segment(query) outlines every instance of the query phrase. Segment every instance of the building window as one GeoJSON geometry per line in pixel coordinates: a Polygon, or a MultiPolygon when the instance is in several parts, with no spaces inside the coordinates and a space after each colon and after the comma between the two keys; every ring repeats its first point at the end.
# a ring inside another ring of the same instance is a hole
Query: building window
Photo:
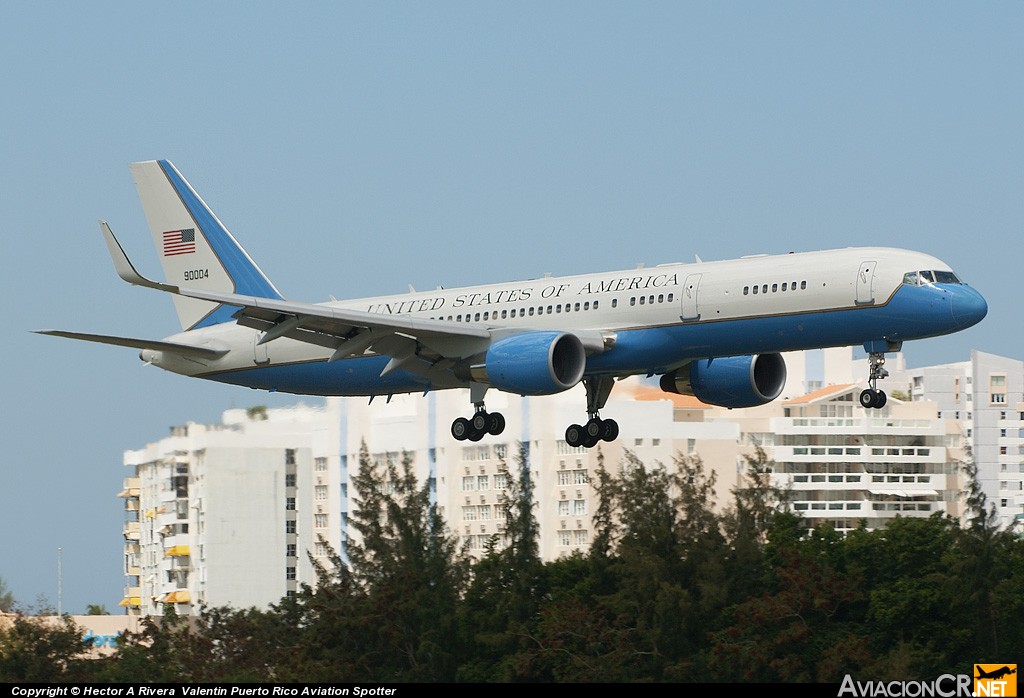
{"type": "Polygon", "coordinates": [[[569,516],[569,500],[559,500],[557,507],[557,514],[560,516],[569,516]]]}
{"type": "Polygon", "coordinates": [[[285,487],[296,487],[296,474],[292,473],[285,474],[285,487]]]}
{"type": "Polygon", "coordinates": [[[290,581],[294,581],[296,578],[296,567],[286,567],[286,580],[290,581]]]}
{"type": "Polygon", "coordinates": [[[286,465],[294,465],[296,461],[296,449],[286,449],[285,456],[285,461],[286,465]]]}
{"type": "Polygon", "coordinates": [[[317,457],[314,463],[316,472],[326,472],[327,468],[327,457],[317,457]]]}
{"type": "Polygon", "coordinates": [[[328,528],[328,514],[314,514],[314,524],[316,528],[328,528]]]}
{"type": "Polygon", "coordinates": [[[586,500],[578,499],[573,501],[573,515],[579,516],[586,515],[587,511],[586,500]]]}
{"type": "Polygon", "coordinates": [[[324,485],[317,485],[315,488],[315,500],[319,502],[326,501],[328,496],[328,487],[324,485]]]}
{"type": "Polygon", "coordinates": [[[296,520],[286,520],[286,534],[296,534],[296,520]]]}
{"type": "Polygon", "coordinates": [[[293,558],[297,556],[297,548],[296,544],[286,544],[286,557],[293,558]]]}
{"type": "Polygon", "coordinates": [[[291,511],[296,510],[296,497],[287,497],[286,500],[286,510],[291,511]]]}

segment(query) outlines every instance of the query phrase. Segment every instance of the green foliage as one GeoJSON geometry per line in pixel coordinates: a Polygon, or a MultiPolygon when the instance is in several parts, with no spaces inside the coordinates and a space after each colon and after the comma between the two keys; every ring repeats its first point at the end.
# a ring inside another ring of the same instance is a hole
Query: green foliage
{"type": "Polygon", "coordinates": [[[94,668],[84,657],[87,647],[82,638],[81,630],[67,617],[30,617],[16,615],[8,625],[0,625],[0,683],[33,683],[78,682],[91,680],[90,670],[94,668]]]}
{"type": "Polygon", "coordinates": [[[8,613],[13,611],[15,607],[15,599],[12,592],[7,589],[6,583],[2,577],[0,577],[0,612],[8,613]]]}
{"type": "Polygon", "coordinates": [[[410,461],[374,463],[362,448],[349,521],[355,534],[341,555],[331,550],[327,566],[314,562],[318,583],[266,610],[209,609],[197,618],[176,618],[170,605],[164,618],[146,622],[141,633],[124,638],[113,660],[82,660],[79,632],[20,620],[0,633],[0,680],[34,681],[287,682],[839,682],[846,673],[866,679],[886,680],[936,676],[986,657],[1006,656],[1022,646],[1024,542],[1015,532],[999,531],[976,482],[966,492],[970,515],[965,526],[948,517],[896,518],[883,530],[858,529],[843,536],[828,527],[812,528],[787,508],[787,494],[771,487],[763,451],[754,454],[727,510],[718,513],[713,506],[714,478],[697,458],[676,457],[671,465],[646,465],[629,452],[613,470],[601,458],[592,482],[597,495],[591,550],[542,563],[531,472],[530,454],[524,444],[507,473],[504,536],[494,536],[483,556],[472,566],[430,499],[429,486],[418,484],[410,461]]]}

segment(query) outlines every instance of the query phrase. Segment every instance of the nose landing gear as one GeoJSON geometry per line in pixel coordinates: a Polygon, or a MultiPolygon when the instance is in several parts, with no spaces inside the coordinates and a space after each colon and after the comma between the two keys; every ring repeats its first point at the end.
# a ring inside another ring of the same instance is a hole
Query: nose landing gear
{"type": "Polygon", "coordinates": [[[877,388],[877,380],[886,378],[890,373],[884,368],[885,360],[884,352],[869,352],[869,376],[868,383],[869,387],[860,393],[859,402],[866,409],[881,409],[887,402],[886,392],[877,388]]]}

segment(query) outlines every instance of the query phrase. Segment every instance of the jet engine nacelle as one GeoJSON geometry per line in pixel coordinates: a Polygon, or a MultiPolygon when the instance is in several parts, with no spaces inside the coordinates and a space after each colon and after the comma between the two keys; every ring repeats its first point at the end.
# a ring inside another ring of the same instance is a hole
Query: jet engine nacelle
{"type": "Polygon", "coordinates": [[[704,403],[730,408],[753,407],[772,401],[780,395],[786,383],[786,369],[784,360],[779,353],[748,356],[702,359],[662,376],[660,386],[666,392],[695,396],[704,403]]]}
{"type": "Polygon", "coordinates": [[[547,395],[564,391],[576,385],[582,378],[586,364],[586,354],[582,341],[576,336],[567,332],[551,331],[538,331],[513,335],[493,342],[483,357],[483,363],[474,363],[470,369],[471,379],[507,392],[523,395],[547,395]]]}

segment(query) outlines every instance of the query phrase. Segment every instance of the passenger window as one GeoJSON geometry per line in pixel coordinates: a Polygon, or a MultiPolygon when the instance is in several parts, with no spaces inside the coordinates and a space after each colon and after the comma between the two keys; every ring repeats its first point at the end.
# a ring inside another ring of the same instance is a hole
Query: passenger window
{"type": "Polygon", "coordinates": [[[535,308],[531,307],[529,309],[529,316],[533,316],[534,314],[534,309],[535,308]]]}
{"type": "Polygon", "coordinates": [[[480,319],[480,313],[476,313],[475,316],[474,320],[477,321],[481,320],[480,319]]]}
{"type": "Polygon", "coordinates": [[[612,299],[612,309],[617,308],[617,299],[612,299]]]}
{"type": "Polygon", "coordinates": [[[590,302],[588,301],[586,302],[584,302],[583,307],[585,311],[590,309],[590,302]]]}
{"type": "Polygon", "coordinates": [[[580,311],[580,304],[581,303],[577,302],[574,307],[574,311],[576,311],[576,312],[580,311]]]}
{"type": "Polygon", "coordinates": [[[667,300],[670,304],[671,303],[673,302],[674,294],[670,293],[668,296],[667,300]]]}
{"type": "Polygon", "coordinates": [[[595,310],[599,308],[598,307],[599,301],[595,300],[593,303],[593,307],[595,310]]]}
{"type": "Polygon", "coordinates": [[[755,286],[757,285],[753,286],[753,294],[756,295],[758,294],[759,290],[759,286],[755,286]]]}
{"type": "Polygon", "coordinates": [[[783,292],[787,291],[787,285],[789,285],[785,282],[783,282],[782,285],[781,289],[783,292]]]}
{"type": "Polygon", "coordinates": [[[460,322],[462,321],[462,316],[461,314],[457,316],[457,321],[460,322]]]}
{"type": "Polygon", "coordinates": [[[663,303],[664,301],[664,296],[663,294],[659,294],[658,299],[658,303],[663,303]]]}
{"type": "Polygon", "coordinates": [[[485,311],[483,315],[483,318],[485,321],[489,319],[489,311],[485,311]]]}
{"type": "Polygon", "coordinates": [[[743,289],[743,295],[748,295],[749,293],[749,286],[745,286],[743,289]]]}
{"type": "Polygon", "coordinates": [[[507,310],[502,310],[501,315],[502,319],[503,319],[507,318],[507,310]]]}
{"type": "Polygon", "coordinates": [[[776,283],[772,285],[772,291],[773,293],[778,292],[778,284],[776,283]]]}
{"type": "Polygon", "coordinates": [[[802,281],[800,286],[801,290],[805,290],[807,286],[807,282],[806,281],[802,281]]]}
{"type": "Polygon", "coordinates": [[[649,302],[650,304],[654,304],[655,298],[654,294],[649,297],[649,302]]]}
{"type": "Polygon", "coordinates": [[[646,297],[640,297],[639,300],[640,304],[644,306],[645,302],[646,297]]]}
{"type": "Polygon", "coordinates": [[[547,314],[552,314],[553,310],[553,307],[549,305],[548,307],[547,305],[547,314]]]}
{"type": "Polygon", "coordinates": [[[631,306],[635,306],[636,304],[636,298],[631,296],[630,303],[631,306]]]}
{"type": "Polygon", "coordinates": [[[764,284],[762,288],[762,293],[766,294],[768,291],[768,285],[766,284],[764,284]]]}

